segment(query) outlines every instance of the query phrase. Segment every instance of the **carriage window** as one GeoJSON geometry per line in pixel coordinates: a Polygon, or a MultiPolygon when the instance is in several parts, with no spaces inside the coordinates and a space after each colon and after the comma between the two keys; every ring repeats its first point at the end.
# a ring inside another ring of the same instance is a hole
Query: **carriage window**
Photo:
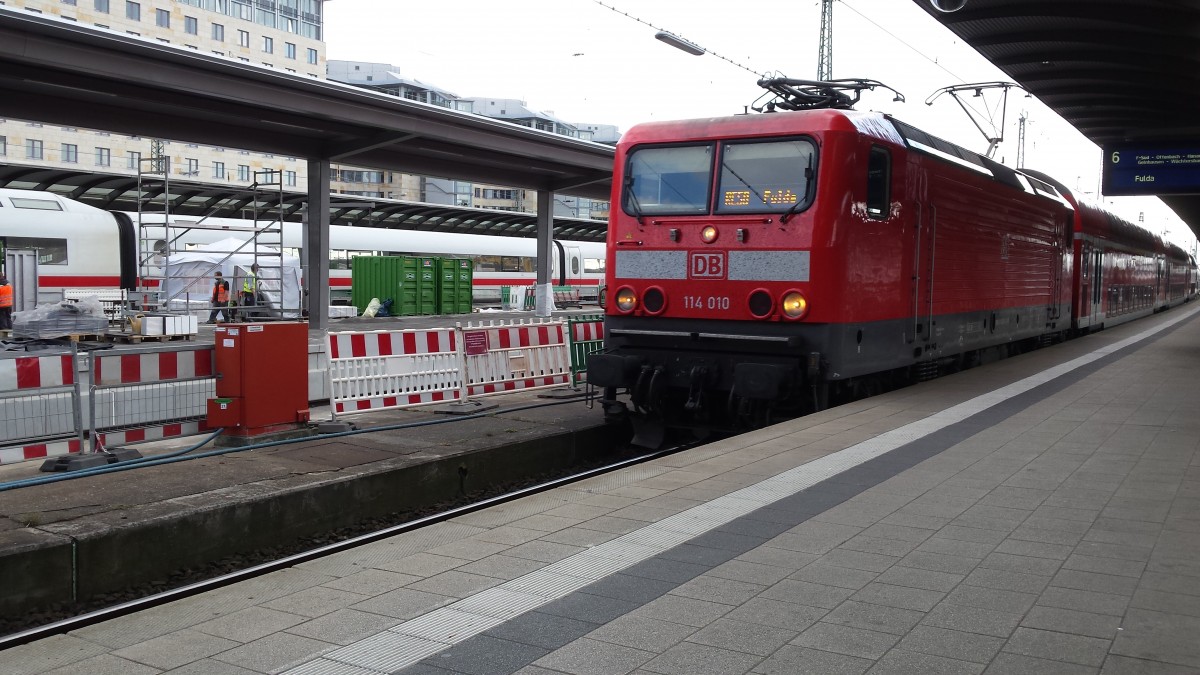
{"type": "Polygon", "coordinates": [[[584,270],[585,273],[594,273],[603,274],[605,271],[605,260],[602,258],[585,258],[583,262],[584,270]]]}
{"type": "Polygon", "coordinates": [[[726,144],[722,150],[720,182],[716,207],[717,213],[757,213],[784,212],[802,207],[810,201],[810,189],[815,167],[815,148],[811,142],[803,139],[791,139],[783,141],[726,144]]]}
{"type": "Polygon", "coordinates": [[[55,201],[41,199],[21,198],[15,197],[11,199],[13,207],[23,209],[46,210],[54,210],[59,211],[63,210],[61,204],[55,201]]]}
{"type": "Polygon", "coordinates": [[[625,211],[631,215],[690,214],[707,213],[713,150],[711,145],[696,146],[654,147],[639,148],[630,153],[627,163],[623,203],[625,211]]]}
{"type": "Polygon", "coordinates": [[[572,256],[571,259],[571,275],[578,275],[580,272],[580,263],[578,257],[572,256]]]}
{"type": "Polygon", "coordinates": [[[887,217],[889,211],[890,161],[890,155],[886,149],[879,147],[872,147],[867,170],[867,213],[869,217],[881,219],[887,217]]]}
{"type": "Polygon", "coordinates": [[[6,237],[5,248],[9,250],[31,249],[37,251],[38,265],[67,265],[67,240],[63,239],[27,237],[6,237]]]}

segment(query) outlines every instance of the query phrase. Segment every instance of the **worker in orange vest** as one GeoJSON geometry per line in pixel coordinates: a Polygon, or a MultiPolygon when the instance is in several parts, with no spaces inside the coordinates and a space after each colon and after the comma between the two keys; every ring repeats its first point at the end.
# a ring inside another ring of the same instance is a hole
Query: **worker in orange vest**
{"type": "Polygon", "coordinates": [[[214,277],[214,283],[211,300],[212,306],[207,324],[212,324],[216,322],[216,318],[218,314],[222,314],[222,321],[226,321],[230,320],[228,307],[229,301],[229,283],[223,279],[222,272],[216,271],[214,277]]]}
{"type": "Polygon", "coordinates": [[[5,276],[0,275],[0,330],[11,330],[12,326],[13,292],[13,288],[9,283],[5,276]]]}

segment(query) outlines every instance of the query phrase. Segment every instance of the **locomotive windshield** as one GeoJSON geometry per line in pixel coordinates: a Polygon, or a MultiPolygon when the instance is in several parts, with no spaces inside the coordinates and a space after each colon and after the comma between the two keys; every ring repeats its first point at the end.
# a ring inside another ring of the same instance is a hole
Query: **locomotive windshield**
{"type": "Polygon", "coordinates": [[[694,146],[650,147],[637,149],[630,154],[626,173],[624,205],[626,211],[638,215],[683,214],[704,214],[708,212],[710,178],[712,171],[713,145],[694,146]]]}
{"type": "Polygon", "coordinates": [[[806,140],[795,139],[786,141],[724,144],[721,159],[721,172],[716,205],[716,213],[755,213],[796,211],[808,202],[815,151],[813,144],[806,140]]]}
{"type": "Polygon", "coordinates": [[[683,215],[717,213],[793,213],[808,205],[816,151],[812,142],[800,138],[779,141],[722,143],[720,149],[720,172],[715,201],[710,193],[716,146],[709,144],[689,146],[645,147],[635,149],[629,155],[625,179],[624,210],[633,215],[683,215]]]}

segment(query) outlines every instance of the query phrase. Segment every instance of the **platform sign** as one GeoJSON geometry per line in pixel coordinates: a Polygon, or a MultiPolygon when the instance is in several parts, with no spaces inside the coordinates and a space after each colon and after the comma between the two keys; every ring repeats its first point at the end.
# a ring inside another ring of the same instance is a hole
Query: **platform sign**
{"type": "Polygon", "coordinates": [[[1115,196],[1178,194],[1200,194],[1200,143],[1170,145],[1129,143],[1105,145],[1103,151],[1102,190],[1106,196],[1115,196]]]}

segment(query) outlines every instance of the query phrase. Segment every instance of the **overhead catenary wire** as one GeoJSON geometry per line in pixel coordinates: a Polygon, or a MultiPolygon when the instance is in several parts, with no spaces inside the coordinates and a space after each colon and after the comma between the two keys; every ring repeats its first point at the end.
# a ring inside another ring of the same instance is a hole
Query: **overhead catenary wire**
{"type": "MultiPolygon", "coordinates": [[[[858,10],[846,0],[840,0],[841,4],[884,33],[922,58],[926,60],[955,79],[958,83],[967,83],[966,79],[946,67],[937,59],[928,55],[858,10]]],[[[992,118],[971,105],[971,109],[982,118],[992,118]]]]}
{"type": "MultiPolygon", "coordinates": [[[[600,0],[592,0],[597,4],[652,28],[658,31],[665,32],[677,37],[680,37],[676,33],[655,25],[638,17],[634,16],[600,0]]],[[[729,63],[758,77],[762,77],[766,75],[766,71],[762,72],[756,71],[742,64],[706,48],[702,48],[704,52],[729,63]]]]}

